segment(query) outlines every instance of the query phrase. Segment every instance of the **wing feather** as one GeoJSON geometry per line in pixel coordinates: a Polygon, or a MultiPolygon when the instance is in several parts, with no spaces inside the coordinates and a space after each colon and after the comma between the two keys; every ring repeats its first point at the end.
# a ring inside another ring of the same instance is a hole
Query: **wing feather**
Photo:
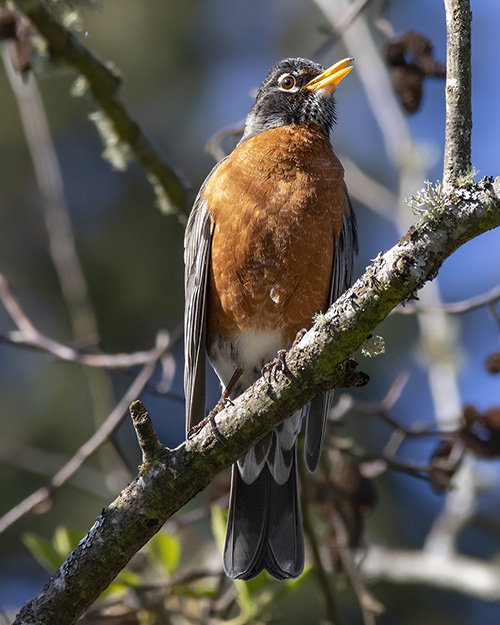
{"type": "MultiPolygon", "coordinates": [[[[332,270],[332,276],[328,301],[328,306],[334,303],[342,293],[351,286],[354,255],[358,253],[358,243],[356,218],[348,195],[346,190],[346,197],[348,208],[344,215],[343,226],[335,247],[332,270]]],[[[305,445],[305,455],[306,465],[311,472],[316,469],[321,452],[324,440],[328,412],[333,398],[334,391],[332,390],[317,397],[311,402],[306,424],[305,445]]]]}
{"type": "Polygon", "coordinates": [[[206,305],[212,235],[212,219],[203,197],[204,192],[208,181],[220,164],[219,162],[212,170],[204,182],[196,198],[186,226],[184,254],[185,266],[185,303],[184,326],[184,346],[185,358],[184,385],[186,404],[186,432],[204,418],[205,414],[206,323],[206,305]]]}

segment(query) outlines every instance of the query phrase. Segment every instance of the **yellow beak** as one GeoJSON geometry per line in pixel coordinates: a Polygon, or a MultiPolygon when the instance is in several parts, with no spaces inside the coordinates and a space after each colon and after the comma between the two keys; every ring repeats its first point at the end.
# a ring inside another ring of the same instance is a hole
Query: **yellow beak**
{"type": "Polygon", "coordinates": [[[348,64],[353,61],[353,58],[346,58],[336,63],[327,69],[304,86],[303,88],[313,91],[317,91],[324,88],[327,95],[331,95],[337,86],[343,79],[353,68],[352,66],[347,67],[348,64]]]}

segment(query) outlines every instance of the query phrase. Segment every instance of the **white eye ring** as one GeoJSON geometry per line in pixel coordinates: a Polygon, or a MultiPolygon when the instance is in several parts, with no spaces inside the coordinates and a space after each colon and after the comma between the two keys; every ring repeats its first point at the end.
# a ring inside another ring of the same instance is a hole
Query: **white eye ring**
{"type": "Polygon", "coordinates": [[[296,78],[292,75],[288,73],[285,73],[280,76],[278,80],[278,86],[280,90],[288,92],[297,92],[299,88],[297,84],[296,78]]]}

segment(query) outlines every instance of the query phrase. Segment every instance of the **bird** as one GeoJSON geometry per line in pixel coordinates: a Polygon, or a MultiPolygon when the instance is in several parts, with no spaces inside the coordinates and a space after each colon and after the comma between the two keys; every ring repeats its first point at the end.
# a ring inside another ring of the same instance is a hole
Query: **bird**
{"type": "MultiPolygon", "coordinates": [[[[185,229],[185,364],[186,430],[205,423],[205,379],[206,355],[229,399],[234,399],[258,379],[266,366],[291,347],[302,330],[311,326],[314,315],[325,311],[351,284],[354,256],[358,250],[356,220],[346,187],[343,167],[334,152],[329,137],[336,119],[334,90],[353,67],[348,57],[327,68],[304,58],[285,58],[274,65],[258,89],[254,103],[247,116],[242,137],[232,152],[215,166],[200,187],[185,229]]],[[[278,580],[297,578],[304,570],[304,542],[297,473],[297,441],[302,419],[306,419],[304,448],[307,469],[315,471],[321,451],[332,392],[316,397],[307,407],[294,413],[233,465],[223,560],[226,576],[247,581],[265,570],[278,580]]]]}

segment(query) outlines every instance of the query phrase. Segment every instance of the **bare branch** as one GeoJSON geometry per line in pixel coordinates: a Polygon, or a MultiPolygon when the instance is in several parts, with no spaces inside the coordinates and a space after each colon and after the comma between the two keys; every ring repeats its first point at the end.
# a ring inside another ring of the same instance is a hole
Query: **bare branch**
{"type": "Polygon", "coordinates": [[[163,450],[163,447],[160,442],[148,413],[140,401],[136,400],[130,406],[130,412],[139,444],[141,448],[143,457],[142,462],[142,470],[147,470],[147,467],[155,461],[163,450]]]}
{"type": "Polygon", "coordinates": [[[384,612],[384,607],[371,593],[366,586],[354,561],[353,553],[349,546],[348,533],[343,518],[335,506],[331,507],[331,520],[335,533],[340,557],[342,562],[343,568],[346,572],[357,595],[362,612],[365,625],[376,625],[375,615],[384,612]]]}
{"type": "Polygon", "coordinates": [[[450,314],[461,314],[475,310],[479,308],[490,306],[494,304],[500,300],[500,286],[496,286],[487,292],[467,299],[456,302],[422,306],[421,304],[411,303],[396,308],[393,313],[406,314],[424,313],[427,314],[439,314],[444,312],[450,314]]]}
{"type": "MultiPolygon", "coordinates": [[[[50,478],[68,461],[68,457],[58,453],[53,453],[34,447],[17,443],[12,440],[0,439],[0,463],[28,472],[50,478]]],[[[108,499],[112,492],[102,477],[102,472],[92,467],[81,467],[79,471],[71,480],[71,485],[94,496],[108,499]]]]}
{"type": "Polygon", "coordinates": [[[123,419],[130,403],[137,398],[152,375],[159,360],[164,352],[169,347],[168,339],[163,338],[155,349],[153,356],[144,367],[121,400],[95,433],[57,473],[51,480],[48,485],[39,489],[0,518],[0,534],[20,518],[53,496],[56,490],[68,481],[79,469],[84,462],[109,440],[110,436],[123,419]]]}
{"type": "MultiPolygon", "coordinates": [[[[18,301],[14,298],[7,280],[1,273],[0,276],[0,298],[8,313],[19,329],[19,333],[26,337],[26,342],[28,342],[32,336],[36,335],[37,332],[34,326],[22,309],[18,301]]],[[[17,342],[13,336],[12,342],[17,342]]]]}
{"type": "Polygon", "coordinates": [[[238,138],[243,134],[244,128],[244,123],[237,124],[226,127],[219,130],[210,137],[206,143],[205,148],[205,152],[214,158],[216,162],[221,160],[227,155],[221,145],[222,142],[225,138],[232,137],[235,143],[238,138]]]}
{"type": "MultiPolygon", "coordinates": [[[[108,369],[128,369],[135,366],[144,365],[155,359],[157,351],[156,347],[148,351],[139,351],[128,354],[90,354],[84,353],[74,348],[58,342],[44,335],[36,329],[13,294],[5,277],[0,273],[0,300],[19,329],[0,335],[0,340],[14,345],[34,348],[51,354],[60,360],[72,362],[87,366],[108,369]]],[[[182,331],[180,326],[169,335],[169,345],[175,343],[181,335],[182,331]]]]}
{"type": "Polygon", "coordinates": [[[332,33],[328,38],[314,54],[314,58],[323,56],[329,49],[335,45],[344,32],[352,23],[366,6],[370,0],[354,0],[350,6],[346,8],[344,12],[336,22],[334,27],[332,27],[332,33]]]}
{"type": "Polygon", "coordinates": [[[89,298],[84,275],[76,251],[76,245],[69,217],[61,171],[50,133],[41,95],[33,72],[22,77],[13,70],[9,57],[4,50],[3,56],[11,86],[16,96],[26,139],[35,171],[42,199],[43,209],[51,256],[59,279],[62,293],[70,314],[75,339],[98,335],[97,322],[89,298]]]}
{"type": "MultiPolygon", "coordinates": [[[[4,47],[3,56],[11,86],[17,99],[25,136],[33,164],[42,201],[43,214],[47,233],[49,251],[58,277],[62,295],[69,313],[74,339],[87,341],[91,338],[98,340],[99,335],[97,319],[91,302],[85,277],[78,255],[64,190],[64,184],[55,148],[52,139],[42,97],[35,76],[33,72],[25,72],[21,75],[14,70],[9,55],[4,47]]],[[[113,404],[111,382],[105,372],[94,369],[85,371],[93,406],[93,416],[96,427],[102,422],[102,418],[110,412],[113,404]]],[[[102,458],[105,472],[110,473],[114,456],[110,454],[102,458]]],[[[27,18],[23,17],[30,25],[34,29],[27,18]]]]}
{"type": "Polygon", "coordinates": [[[443,185],[445,193],[449,194],[454,186],[463,186],[458,178],[471,174],[471,141],[472,123],[471,100],[471,21],[472,17],[469,0],[444,0],[446,15],[447,41],[446,110],[446,119],[443,185]]]}
{"type": "Polygon", "coordinates": [[[440,513],[434,521],[426,537],[423,551],[429,554],[448,559],[453,556],[456,551],[457,543],[460,533],[473,516],[477,508],[479,487],[475,482],[471,465],[466,463],[459,471],[460,475],[454,481],[454,487],[448,494],[440,513]]]}
{"type": "Polygon", "coordinates": [[[310,503],[308,495],[310,490],[305,473],[303,462],[299,461],[298,466],[302,497],[302,513],[304,532],[308,539],[312,555],[314,566],[314,572],[317,578],[319,589],[323,596],[325,604],[325,615],[329,622],[336,625],[340,625],[341,622],[333,589],[323,564],[316,534],[310,517],[309,510],[310,503]]]}
{"type": "Polygon", "coordinates": [[[395,584],[421,584],[469,595],[487,601],[500,601],[500,570],[496,563],[487,563],[470,557],[455,555],[448,558],[419,551],[388,549],[377,547],[370,547],[361,565],[361,571],[368,580],[375,581],[388,581],[395,584]]]}

